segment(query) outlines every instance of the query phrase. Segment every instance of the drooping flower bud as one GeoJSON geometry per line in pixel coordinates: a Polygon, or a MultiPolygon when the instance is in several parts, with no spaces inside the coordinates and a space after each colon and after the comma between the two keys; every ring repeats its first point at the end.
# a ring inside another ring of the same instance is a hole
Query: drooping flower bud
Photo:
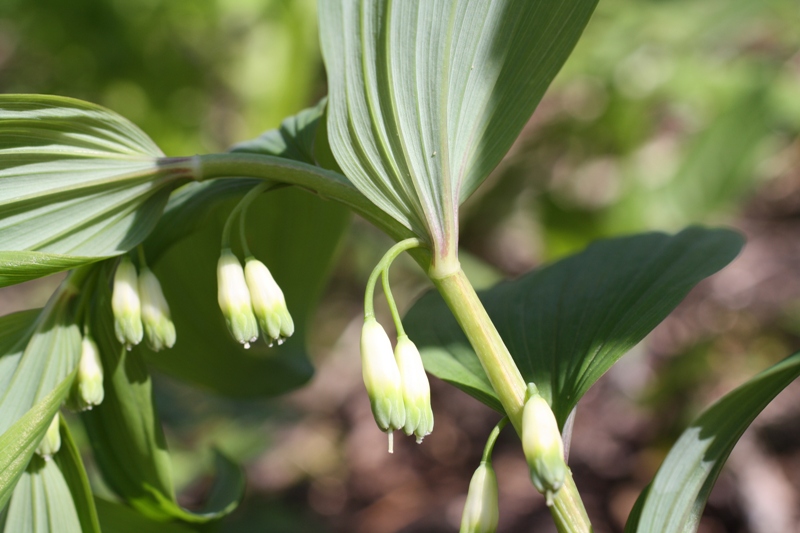
{"type": "Polygon", "coordinates": [[[525,456],[530,469],[531,480],[536,489],[546,497],[548,505],[552,505],[552,497],[563,485],[567,471],[564,455],[562,438],[553,412],[546,400],[538,392],[534,384],[529,384],[528,393],[529,397],[524,406],[522,418],[522,443],[525,456]]]}
{"type": "Polygon", "coordinates": [[[60,427],[59,428],[60,418],[60,413],[57,412],[51,421],[46,431],[45,435],[39,444],[36,450],[37,454],[47,460],[49,460],[54,454],[58,452],[61,446],[60,427]]]}
{"type": "Polygon", "coordinates": [[[101,404],[104,398],[103,377],[103,371],[99,355],[99,350],[96,344],[89,336],[85,336],[82,341],[81,348],[81,355],[77,374],[70,397],[69,404],[71,408],[81,411],[90,409],[94,406],[101,404]]]}
{"type": "Polygon", "coordinates": [[[115,320],[115,333],[118,340],[129,349],[134,345],[138,345],[143,337],[143,328],[141,320],[141,304],[138,289],[138,278],[136,268],[127,256],[123,256],[117,267],[114,278],[112,300],[112,309],[115,320]]]}
{"type": "Polygon", "coordinates": [[[175,327],[172,321],[169,307],[157,277],[149,268],[145,267],[139,274],[139,292],[141,299],[141,314],[148,345],[155,351],[159,351],[164,348],[172,348],[176,340],[176,334],[175,327]]]}
{"type": "Polygon", "coordinates": [[[394,357],[390,339],[383,328],[374,317],[368,317],[364,323],[361,336],[361,353],[363,378],[370,401],[374,417],[381,430],[389,432],[402,428],[405,423],[405,412],[401,387],[401,379],[399,369],[394,357]]]}
{"type": "Polygon", "coordinates": [[[250,295],[245,279],[244,272],[239,259],[227,248],[222,250],[217,269],[218,293],[218,302],[232,336],[246,348],[258,338],[258,326],[252,309],[250,295]]]}
{"type": "Polygon", "coordinates": [[[418,350],[412,341],[405,335],[400,335],[395,350],[395,358],[400,372],[402,392],[405,411],[405,417],[404,432],[408,435],[415,434],[418,443],[422,442],[423,438],[432,432],[434,422],[430,399],[430,385],[418,350]]]}
{"type": "Polygon", "coordinates": [[[268,338],[281,344],[285,338],[290,337],[294,331],[294,323],[286,305],[283,293],[266,266],[254,258],[250,257],[245,260],[245,276],[254,312],[262,331],[268,338]]]}
{"type": "Polygon", "coordinates": [[[460,533],[494,533],[497,529],[499,519],[498,500],[498,486],[495,472],[489,462],[483,461],[472,476],[462,517],[460,533]]]}

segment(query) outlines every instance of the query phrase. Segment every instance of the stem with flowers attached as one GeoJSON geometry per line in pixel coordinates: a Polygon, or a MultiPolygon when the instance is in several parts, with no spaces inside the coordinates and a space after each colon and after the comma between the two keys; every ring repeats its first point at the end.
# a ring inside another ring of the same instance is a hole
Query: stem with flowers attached
{"type": "MultiPolygon", "coordinates": [[[[506,413],[518,434],[522,432],[522,412],[525,398],[526,384],[517,366],[471,284],[462,270],[458,268],[456,272],[444,277],[432,280],[463,330],[476,353],[486,374],[506,413]]],[[[564,485],[553,497],[551,512],[559,533],[587,533],[592,531],[590,522],[570,472],[568,470],[564,485]]]]}

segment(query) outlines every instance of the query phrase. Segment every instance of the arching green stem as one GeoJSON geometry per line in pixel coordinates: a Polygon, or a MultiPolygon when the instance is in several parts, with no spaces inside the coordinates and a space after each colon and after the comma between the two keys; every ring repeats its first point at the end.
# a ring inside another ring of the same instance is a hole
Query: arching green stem
{"type": "MultiPolygon", "coordinates": [[[[396,257],[405,251],[422,246],[421,240],[415,238],[409,238],[397,243],[389,249],[373,270],[368,280],[365,295],[365,302],[364,306],[365,312],[365,318],[374,317],[374,291],[379,276],[389,267],[396,257]]],[[[395,307],[392,311],[393,317],[396,316],[396,321],[399,322],[399,315],[392,299],[390,301],[390,308],[395,307]]],[[[387,301],[391,298],[391,294],[387,292],[387,301]]],[[[402,325],[400,325],[398,332],[402,330],[402,325]]]]}
{"type": "Polygon", "coordinates": [[[221,246],[223,249],[230,248],[231,234],[234,221],[241,215],[240,232],[242,249],[246,256],[250,255],[244,232],[244,214],[251,203],[261,194],[271,188],[274,184],[266,180],[265,182],[253,187],[239,202],[230,213],[223,228],[221,246]]]}
{"type": "Polygon", "coordinates": [[[488,438],[486,443],[482,457],[482,462],[489,464],[491,463],[491,458],[494,446],[499,435],[502,430],[507,424],[509,422],[509,418],[505,415],[493,429],[488,438]]]}

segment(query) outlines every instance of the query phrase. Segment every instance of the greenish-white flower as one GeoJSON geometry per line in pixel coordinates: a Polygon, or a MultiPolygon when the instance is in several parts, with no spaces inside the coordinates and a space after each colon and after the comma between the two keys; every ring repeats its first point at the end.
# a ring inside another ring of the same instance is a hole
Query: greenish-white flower
{"type": "Polygon", "coordinates": [[[133,346],[139,344],[143,337],[143,328],[141,318],[141,303],[138,290],[138,278],[136,268],[127,256],[123,256],[118,264],[114,278],[112,300],[112,309],[115,321],[115,333],[118,340],[129,349],[133,346]]]}
{"type": "Polygon", "coordinates": [[[567,471],[563,448],[563,443],[556,419],[551,408],[547,402],[538,392],[535,386],[531,384],[528,391],[529,397],[524,406],[522,418],[522,443],[525,456],[530,469],[531,480],[538,491],[546,496],[548,505],[552,504],[552,496],[563,486],[567,471]]]}
{"type": "Polygon", "coordinates": [[[218,302],[232,336],[246,348],[258,338],[258,325],[252,309],[250,294],[246,283],[243,269],[239,260],[228,248],[222,250],[217,269],[218,293],[218,302]]]}
{"type": "Polygon", "coordinates": [[[36,453],[40,456],[48,460],[56,453],[58,452],[61,446],[61,440],[59,422],[60,424],[60,413],[57,412],[51,421],[42,440],[36,449],[36,453]]]}
{"type": "Polygon", "coordinates": [[[253,310],[263,333],[270,339],[280,344],[294,333],[294,323],[286,305],[284,295],[281,289],[275,281],[268,268],[261,262],[250,256],[245,262],[245,277],[251,300],[253,310]]]}
{"type": "Polygon", "coordinates": [[[498,500],[498,488],[496,476],[490,462],[483,461],[472,476],[462,517],[460,533],[494,533],[497,529],[499,519],[498,500]]]}
{"type": "Polygon", "coordinates": [[[373,316],[365,320],[362,331],[360,345],[361,349],[362,371],[363,378],[376,422],[382,431],[389,432],[405,427],[405,411],[401,386],[401,377],[393,352],[390,340],[384,329],[373,316]]]}
{"type": "Polygon", "coordinates": [[[405,417],[404,432],[408,435],[415,434],[419,444],[425,436],[431,433],[434,422],[430,399],[430,385],[418,350],[414,343],[405,335],[400,335],[395,350],[395,358],[400,372],[402,392],[405,411],[405,417]]]}
{"type": "Polygon", "coordinates": [[[87,335],[82,339],[81,348],[81,354],[77,374],[70,397],[70,407],[79,410],[87,410],[101,403],[104,398],[103,371],[98,347],[91,337],[87,335]]]}
{"type": "Polygon", "coordinates": [[[159,351],[164,348],[170,348],[174,346],[176,339],[175,327],[172,321],[169,307],[157,277],[149,268],[145,267],[139,274],[139,292],[141,300],[141,313],[144,330],[148,344],[154,351],[159,351]]]}

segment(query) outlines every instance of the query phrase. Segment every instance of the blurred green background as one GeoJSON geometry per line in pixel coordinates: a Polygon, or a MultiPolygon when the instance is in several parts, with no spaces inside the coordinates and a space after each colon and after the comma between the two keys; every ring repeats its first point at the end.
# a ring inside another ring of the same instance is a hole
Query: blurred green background
{"type": "MultiPolygon", "coordinates": [[[[463,261],[478,285],[518,274],[579,249],[599,237],[650,230],[673,231],[694,223],[734,226],[749,238],[745,252],[729,268],[700,286],[672,316],[603,379],[583,402],[577,418],[571,462],[597,531],[620,531],[628,510],[681,429],[699,410],[744,379],[800,348],[800,10],[796,0],[602,0],[581,42],[507,158],[462,210],[463,261]]],[[[384,437],[374,426],[361,385],[357,346],[361,300],[367,275],[391,241],[360,220],[355,220],[309,339],[319,372],[310,386],[277,402],[232,402],[158,376],[157,393],[185,505],[197,504],[209,488],[210,445],[218,445],[248,467],[249,493],[240,510],[221,524],[222,532],[413,532],[456,531],[468,481],[496,415],[455,390],[433,382],[436,430],[420,447],[401,441],[394,456],[386,455],[384,437]]],[[[270,128],[327,93],[317,40],[316,6],[314,0],[3,0],[0,4],[0,91],[67,95],[106,105],[140,125],[170,156],[218,151],[270,128]]],[[[800,389],[790,386],[745,435],[712,497],[700,531],[770,533],[800,530],[800,389]]],[[[501,486],[501,532],[553,531],[543,502],[532,489],[514,436],[502,438],[495,461],[501,486]]],[[[0,313],[42,305],[55,281],[45,280],[1,291],[0,313]]],[[[399,303],[405,307],[427,286],[413,262],[401,261],[393,271],[399,303]]]]}

